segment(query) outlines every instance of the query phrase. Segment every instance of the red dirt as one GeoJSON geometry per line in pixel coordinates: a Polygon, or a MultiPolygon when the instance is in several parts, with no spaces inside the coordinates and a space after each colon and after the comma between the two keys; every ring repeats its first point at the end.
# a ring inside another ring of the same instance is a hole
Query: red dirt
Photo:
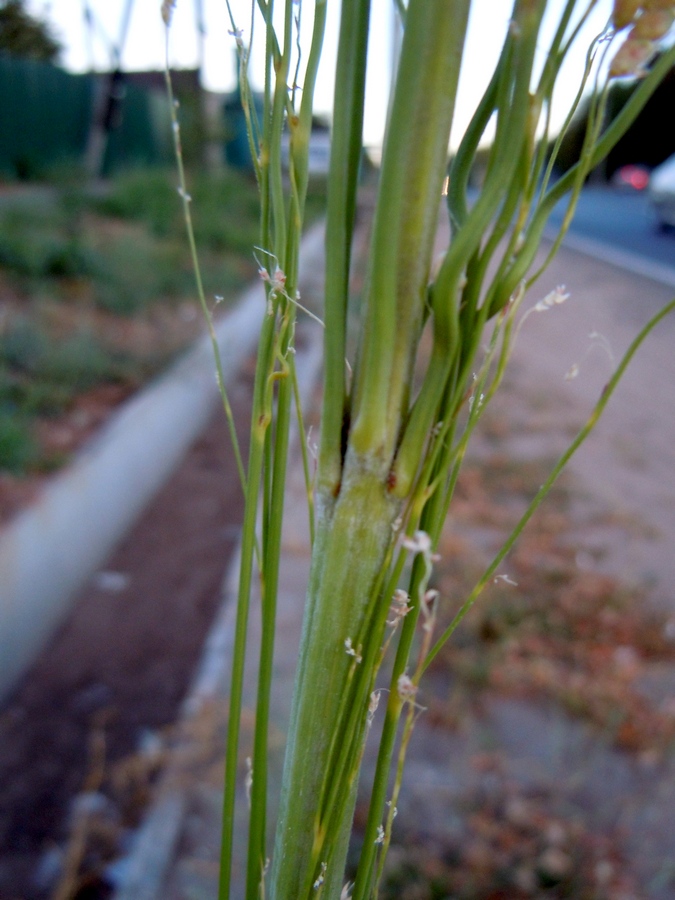
{"type": "MultiPolygon", "coordinates": [[[[46,458],[60,462],[68,459],[90,438],[99,430],[118,406],[135,391],[134,385],[113,383],[100,385],[76,397],[69,409],[57,417],[44,417],[37,419],[34,430],[36,438],[46,458]]],[[[23,476],[16,476],[0,471],[0,524],[6,523],[36,498],[51,473],[33,473],[23,476]]]]}

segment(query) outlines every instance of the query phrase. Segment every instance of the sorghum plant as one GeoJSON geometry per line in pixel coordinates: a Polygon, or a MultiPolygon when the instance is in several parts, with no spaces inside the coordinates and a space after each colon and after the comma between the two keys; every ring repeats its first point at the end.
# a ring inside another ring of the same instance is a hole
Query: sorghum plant
{"type": "MultiPolygon", "coordinates": [[[[246,897],[280,900],[376,896],[389,842],[420,677],[481,590],[567,459],[590,430],[632,354],[656,320],[644,327],[605,389],[592,416],[535,499],[508,542],[451,623],[437,623],[436,594],[429,584],[435,551],[470,434],[498,386],[508,358],[520,302],[542,270],[532,271],[550,211],[567,196],[568,212],[547,258],[556,253],[585,179],[629,127],[675,59],[673,47],[655,58],[656,42],[668,32],[675,13],[673,0],[615,0],[611,21],[589,46],[576,97],[559,137],[551,134],[551,98],[563,64],[598,0],[515,0],[505,41],[488,86],[448,167],[448,147],[471,0],[397,0],[403,35],[383,155],[355,352],[348,350],[349,281],[361,151],[370,0],[342,0],[326,225],[326,283],[323,311],[325,363],[318,471],[309,485],[312,561],[273,851],[268,842],[267,740],[285,473],[295,376],[293,346],[295,317],[303,314],[298,291],[298,257],[307,184],[313,96],[329,0],[313,0],[313,36],[300,56],[298,1],[257,0],[266,51],[264,106],[258,116],[247,80],[253,27],[246,34],[232,17],[232,33],[239,51],[243,99],[261,202],[260,271],[268,303],[258,349],[248,466],[242,475],[246,497],[227,748],[220,897],[229,897],[235,796],[238,792],[243,671],[252,578],[259,570],[263,622],[252,767],[246,897]],[[375,777],[367,787],[369,814],[354,883],[346,886],[345,866],[362,755],[379,696],[387,697],[375,777]],[[579,163],[557,180],[552,177],[560,141],[586,88],[593,89],[587,131],[579,163]],[[613,122],[604,121],[605,97],[611,78],[637,77],[637,88],[613,122]],[[483,185],[469,203],[468,182],[475,156],[489,126],[495,127],[483,185]],[[434,265],[432,254],[444,181],[452,240],[434,265]],[[535,64],[545,13],[558,15],[542,67],[535,64]],[[386,693],[378,691],[384,657],[388,657],[386,693]],[[426,330],[431,336],[430,354],[421,355],[420,340],[426,330]],[[288,141],[288,172],[281,159],[284,134],[288,141]]],[[[545,308],[565,299],[560,288],[541,301],[545,308]]]]}

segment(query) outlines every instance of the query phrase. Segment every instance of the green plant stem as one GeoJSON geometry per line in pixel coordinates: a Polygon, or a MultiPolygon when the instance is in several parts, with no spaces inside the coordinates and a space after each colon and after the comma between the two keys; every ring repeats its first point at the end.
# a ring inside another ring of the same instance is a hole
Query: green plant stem
{"type": "MultiPolygon", "coordinates": [[[[369,897],[375,875],[378,829],[382,822],[391,766],[396,744],[398,726],[405,704],[397,692],[397,680],[407,670],[420,612],[420,598],[431,574],[427,562],[417,556],[412,569],[409,586],[412,608],[405,618],[390,680],[388,703],[381,735],[375,774],[373,778],[368,817],[352,900],[364,900],[369,897]]],[[[421,484],[430,486],[418,501],[419,508],[423,510],[421,517],[412,515],[409,529],[415,529],[419,520],[421,529],[429,535],[433,546],[437,545],[447,514],[459,470],[470,436],[485,407],[474,402],[468,421],[457,446],[452,443],[453,424],[448,422],[438,437],[437,452],[428,459],[429,472],[421,476],[421,484]]],[[[498,356],[494,378],[489,388],[485,388],[496,352],[501,334],[495,329],[475,388],[474,397],[486,389],[485,405],[493,395],[504,373],[513,323],[513,313],[504,322],[502,346],[498,356]]],[[[400,785],[400,772],[405,754],[405,745],[399,753],[399,773],[395,784],[400,785]]],[[[391,806],[388,817],[389,828],[385,834],[385,844],[389,841],[392,811],[391,806]]],[[[413,680],[418,682],[423,670],[421,662],[413,680]]],[[[413,720],[408,718],[408,737],[413,720]]]]}
{"type": "Polygon", "coordinates": [[[315,536],[314,487],[313,477],[311,471],[308,443],[309,438],[305,431],[303,412],[295,362],[292,356],[288,363],[291,374],[296,412],[299,440],[308,505],[308,516],[310,540],[310,545],[313,545],[315,536]]]}
{"type": "Polygon", "coordinates": [[[333,117],[334,122],[327,196],[324,331],[325,394],[322,410],[319,459],[319,491],[328,498],[335,496],[340,483],[342,462],[342,430],[347,410],[346,365],[346,337],[351,249],[354,225],[360,160],[362,149],[363,118],[370,0],[344,0],[342,5],[333,117]]]}
{"type": "Polygon", "coordinates": [[[386,142],[373,229],[361,344],[356,365],[350,444],[358,454],[377,458],[384,469],[388,470],[399,435],[404,399],[407,395],[414,352],[422,318],[443,179],[447,161],[447,149],[468,15],[469,0],[458,0],[450,5],[444,0],[412,0],[408,8],[399,69],[386,142]]]}
{"type": "MultiPolygon", "coordinates": [[[[545,72],[533,88],[533,62],[546,0],[518,0],[498,68],[453,166],[450,203],[453,238],[434,284],[429,288],[430,263],[470,0],[411,0],[405,14],[406,26],[380,181],[364,295],[362,328],[351,387],[346,372],[346,322],[363,114],[369,0],[343,0],[328,211],[325,328],[326,379],[311,571],[288,738],[268,895],[274,900],[336,900],[341,894],[360,763],[368,726],[368,701],[383,654],[394,638],[385,631],[390,592],[403,562],[395,544],[402,519],[407,533],[419,523],[436,542],[479,409],[503,320],[499,320],[466,417],[460,415],[469,396],[469,377],[487,319],[521,293],[548,215],[559,196],[572,190],[572,207],[587,169],[606,153],[633,120],[666,70],[660,59],[613,124],[599,137],[601,101],[595,108],[581,163],[541,198],[538,175],[546,160],[534,137],[570,41],[562,46],[576,0],[566,0],[545,72]],[[466,198],[469,170],[488,121],[495,112],[498,121],[483,193],[470,210],[466,198]],[[412,373],[422,327],[430,316],[434,344],[420,392],[410,408],[412,373]],[[494,283],[484,288],[488,266],[515,221],[515,227],[494,283]]],[[[292,396],[297,387],[289,352],[293,335],[301,226],[305,204],[313,90],[325,24],[326,0],[317,0],[305,87],[298,111],[289,75],[297,35],[293,0],[283,0],[283,45],[274,31],[274,0],[258,0],[266,23],[267,64],[257,172],[261,194],[261,245],[269,260],[267,279],[283,268],[285,287],[267,286],[269,313],[264,322],[256,370],[226,762],[221,900],[229,895],[243,682],[258,503],[262,494],[262,643],[259,663],[246,898],[252,900],[265,893],[268,728],[285,471],[292,396]],[[282,169],[282,133],[290,133],[289,190],[282,169]]],[[[397,679],[407,670],[423,596],[430,573],[430,557],[415,558],[409,586],[417,607],[402,624],[355,898],[369,898],[382,871],[375,838],[381,823],[400,714],[408,701],[396,691],[397,679]]],[[[414,675],[415,682],[459,622],[510,547],[508,543],[414,675]]],[[[504,310],[503,348],[487,397],[501,378],[513,320],[504,310]]],[[[613,377],[585,429],[588,434],[617,382],[613,377]]],[[[583,436],[571,448],[533,503],[534,510],[583,436]]],[[[409,715],[394,788],[400,787],[401,767],[413,719],[409,715]]],[[[638,343],[669,307],[640,334],[638,343]]],[[[516,527],[511,544],[532,512],[516,527]]]]}
{"type": "Polygon", "coordinates": [[[313,99],[324,37],[327,9],[327,0],[316,0],[314,10],[314,19],[312,37],[302,89],[302,99],[298,116],[291,115],[289,122],[290,134],[290,160],[293,180],[297,190],[297,204],[295,225],[299,235],[302,226],[309,171],[309,145],[312,127],[313,99]]]}
{"type": "Polygon", "coordinates": [[[270,315],[265,315],[258,351],[254,391],[245,511],[242,534],[237,610],[230,687],[230,701],[225,768],[225,785],[223,803],[223,825],[219,887],[219,900],[229,898],[234,830],[234,816],[239,755],[239,739],[248,625],[253,563],[256,544],[256,528],[258,505],[262,482],[266,439],[272,416],[271,394],[269,381],[274,364],[275,318],[270,315]]]}
{"type": "Polygon", "coordinates": [[[168,27],[166,33],[166,51],[165,80],[170,108],[170,112],[179,182],[179,188],[196,287],[199,302],[207,327],[214,357],[218,387],[225,414],[242,490],[246,493],[246,477],[231,406],[225,385],[221,356],[212,316],[206,301],[191,215],[191,200],[188,192],[183,159],[181,137],[168,61],[168,27]]]}
{"type": "MultiPolygon", "coordinates": [[[[350,449],[342,472],[338,500],[318,507],[312,571],[288,741],[270,891],[275,900],[295,900],[310,895],[323,863],[327,866],[322,896],[332,898],[340,895],[353,807],[353,770],[349,766],[342,814],[327,833],[319,811],[332,743],[331,734],[345,691],[349,690],[351,658],[345,651],[345,640],[359,634],[378,580],[392,541],[392,525],[401,507],[400,501],[389,496],[386,476],[402,414],[402,403],[421,315],[442,180],[469,0],[454,4],[450,15],[444,0],[413,0],[408,11],[399,80],[389,129],[401,123],[400,141],[384,161],[374,235],[374,256],[370,271],[366,332],[356,377],[356,421],[350,435],[350,449]],[[384,417],[373,403],[369,389],[374,386],[389,393],[384,417]],[[390,243],[392,222],[397,230],[390,243]],[[419,66],[421,55],[429,65],[419,66]],[[345,558],[354,562],[345,568],[345,558]]],[[[349,262],[343,258],[340,266],[342,278],[349,262]]],[[[341,226],[350,233],[349,220],[341,226]]]]}
{"type": "Polygon", "coordinates": [[[240,577],[230,689],[225,771],[225,784],[223,804],[223,824],[219,884],[219,900],[227,900],[230,895],[230,886],[234,829],[234,817],[238,764],[239,738],[249,607],[252,555],[254,545],[258,494],[262,472],[265,434],[266,426],[258,426],[252,441],[249,456],[248,484],[246,510],[243,526],[240,577]]]}
{"type": "MultiPolygon", "coordinates": [[[[247,896],[253,900],[259,896],[266,856],[267,755],[271,688],[273,669],[277,600],[285,486],[293,387],[290,373],[287,369],[280,379],[276,407],[273,465],[269,518],[264,550],[261,618],[262,628],[259,656],[258,688],[254,740],[247,878],[247,896]]],[[[285,326],[280,354],[288,353],[290,325],[285,326]]]]}
{"type": "MultiPolygon", "coordinates": [[[[391,539],[391,524],[397,512],[380,480],[366,473],[346,479],[330,520],[319,513],[308,597],[287,746],[270,891],[274,900],[298,900],[308,895],[302,891],[319,875],[312,864],[315,846],[326,840],[318,809],[331,741],[332,730],[347,683],[351,661],[345,650],[344,640],[357,634],[365,612],[364,605],[378,576],[391,539]],[[354,562],[348,568],[343,564],[346,557],[354,562]]],[[[329,887],[342,879],[345,849],[344,840],[350,829],[351,813],[349,808],[338,831],[332,834],[323,860],[328,864],[325,897],[336,896],[329,887]]]]}
{"type": "Polygon", "coordinates": [[[396,689],[398,679],[406,670],[415,635],[415,631],[420,611],[417,599],[424,574],[424,563],[418,556],[414,562],[410,583],[410,591],[413,607],[403,621],[402,630],[393,666],[387,705],[378,753],[378,758],[371,791],[369,814],[364,835],[363,844],[353,892],[353,900],[365,900],[370,896],[377,852],[377,834],[382,818],[387,793],[391,763],[394,751],[399,720],[404,704],[396,689]]]}
{"type": "Polygon", "coordinates": [[[494,298],[490,311],[491,316],[498,312],[508,301],[514,289],[527,275],[540,245],[548,219],[557,202],[574,189],[575,184],[584,179],[584,174],[601,162],[631,126],[659,84],[675,63],[675,46],[664,51],[638,85],[618,114],[599,137],[594,147],[590,148],[587,158],[578,162],[557,181],[540,201],[528,227],[524,243],[508,274],[502,281],[502,290],[494,298]]]}
{"type": "MultiPolygon", "coordinates": [[[[411,412],[397,455],[394,471],[396,492],[401,496],[406,495],[414,481],[425,444],[431,430],[439,419],[439,400],[454,364],[454,355],[474,329],[469,327],[466,334],[458,335],[458,295],[467,265],[479,247],[485,233],[522,160],[522,149],[525,142],[530,105],[529,87],[537,40],[545,3],[541,0],[524,0],[516,3],[513,16],[513,25],[506,43],[497,83],[488,89],[488,96],[494,97],[498,111],[497,132],[484,188],[474,207],[467,214],[464,223],[456,232],[431,290],[434,338],[430,362],[421,389],[411,412]]],[[[462,219],[461,189],[454,203],[455,215],[462,219]]],[[[482,108],[475,124],[477,130],[488,111],[482,108]]]]}

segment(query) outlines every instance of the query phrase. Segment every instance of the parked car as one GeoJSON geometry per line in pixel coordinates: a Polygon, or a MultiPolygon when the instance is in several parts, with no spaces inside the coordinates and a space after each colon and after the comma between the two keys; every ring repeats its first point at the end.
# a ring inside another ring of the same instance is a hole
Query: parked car
{"type": "Polygon", "coordinates": [[[621,189],[641,191],[648,187],[650,175],[649,169],[641,165],[629,164],[623,166],[616,171],[612,179],[612,184],[621,189]]]}
{"type": "Polygon", "coordinates": [[[665,228],[675,228],[675,154],[652,171],[649,183],[648,193],[649,199],[657,215],[660,227],[665,228]]]}

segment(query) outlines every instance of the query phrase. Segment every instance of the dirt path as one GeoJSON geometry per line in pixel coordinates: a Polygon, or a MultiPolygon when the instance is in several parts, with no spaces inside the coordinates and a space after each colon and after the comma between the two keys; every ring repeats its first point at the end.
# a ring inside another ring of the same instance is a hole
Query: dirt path
{"type": "MultiPolygon", "coordinates": [[[[675,385],[675,315],[668,316],[648,338],[631,363],[593,434],[572,460],[571,470],[580,476],[590,494],[611,508],[627,528],[599,532],[588,539],[588,553],[603,572],[649,588],[650,600],[675,614],[675,554],[671,553],[675,534],[675,385]]],[[[517,391],[529,398],[530,411],[514,409],[514,430],[507,451],[526,456],[528,448],[519,446],[517,432],[524,415],[534,416],[539,424],[549,424],[549,449],[559,451],[589,411],[627,346],[647,320],[673,298],[673,289],[564,248],[534,290],[533,302],[558,284],[565,284],[571,296],[565,304],[544,314],[533,314],[522,329],[509,377],[517,391]],[[579,373],[569,381],[564,378],[576,364],[579,373]]]]}

